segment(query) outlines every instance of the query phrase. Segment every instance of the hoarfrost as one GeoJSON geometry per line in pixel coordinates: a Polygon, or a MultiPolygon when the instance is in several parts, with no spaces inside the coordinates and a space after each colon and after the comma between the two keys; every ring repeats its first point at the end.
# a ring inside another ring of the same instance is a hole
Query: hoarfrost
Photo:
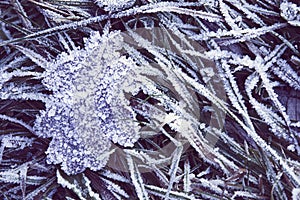
{"type": "Polygon", "coordinates": [[[136,66],[133,60],[120,55],[120,51],[122,47],[122,38],[118,32],[114,32],[100,36],[99,32],[94,32],[89,39],[85,40],[85,48],[71,51],[70,54],[62,53],[54,62],[49,62],[46,67],[45,77],[42,82],[53,94],[46,103],[46,110],[41,112],[35,122],[34,130],[38,136],[45,137],[53,137],[47,152],[48,163],[61,164],[63,170],[68,174],[75,174],[81,172],[87,168],[94,170],[99,170],[105,165],[109,157],[109,150],[111,145],[111,141],[126,147],[131,146],[136,142],[139,137],[138,131],[139,127],[137,123],[133,120],[135,116],[125,97],[123,90],[133,84],[131,78],[134,74],[132,69],[136,66]]]}
{"type": "Polygon", "coordinates": [[[300,197],[300,188],[294,188],[292,192],[292,199],[295,200],[299,199],[300,197]]]}
{"type": "Polygon", "coordinates": [[[99,7],[104,7],[105,10],[110,11],[122,9],[130,7],[135,3],[135,0],[120,0],[122,1],[118,0],[96,0],[97,5],[101,6],[99,7]]]}
{"type": "Polygon", "coordinates": [[[281,3],[280,8],[281,12],[281,16],[284,18],[289,21],[292,20],[299,19],[299,14],[298,14],[300,10],[297,6],[298,5],[288,2],[283,2],[285,3],[281,3]]]}

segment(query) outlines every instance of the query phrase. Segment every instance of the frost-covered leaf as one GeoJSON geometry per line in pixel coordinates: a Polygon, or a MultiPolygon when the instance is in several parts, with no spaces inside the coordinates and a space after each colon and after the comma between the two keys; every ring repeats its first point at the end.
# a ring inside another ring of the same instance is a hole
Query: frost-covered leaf
{"type": "Polygon", "coordinates": [[[87,167],[96,170],[102,168],[106,163],[109,155],[108,151],[112,142],[117,143],[123,146],[133,146],[134,142],[139,138],[138,125],[134,120],[135,116],[132,110],[129,106],[129,102],[125,97],[124,90],[135,84],[133,77],[134,73],[135,64],[132,60],[120,55],[119,51],[122,46],[122,38],[117,32],[104,36],[100,36],[99,33],[94,33],[90,39],[86,41],[86,45],[85,49],[71,51],[68,55],[64,53],[59,56],[59,58],[51,62],[45,67],[46,71],[43,83],[48,89],[54,93],[46,103],[46,111],[42,111],[40,116],[36,120],[34,128],[37,135],[44,137],[54,137],[47,151],[48,157],[48,161],[55,164],[62,163],[62,168],[69,174],[79,173],[87,167]]]}

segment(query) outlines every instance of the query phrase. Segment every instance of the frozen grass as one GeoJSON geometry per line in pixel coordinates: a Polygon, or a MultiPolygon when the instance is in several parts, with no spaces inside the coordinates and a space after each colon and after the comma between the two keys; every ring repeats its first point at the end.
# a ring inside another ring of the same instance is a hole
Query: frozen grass
{"type": "Polygon", "coordinates": [[[173,1],[104,1],[81,0],[61,1],[16,0],[12,1],[0,1],[0,72],[0,182],[0,199],[9,199],[168,199],[300,199],[300,173],[300,111],[299,94],[300,84],[299,69],[300,59],[299,55],[300,7],[296,1],[246,0],[200,0],[195,2],[173,1]],[[109,90],[116,84],[114,91],[104,99],[114,121],[103,121],[109,131],[105,130],[88,116],[107,111],[93,107],[100,105],[84,106],[80,102],[92,102],[100,96],[96,89],[106,84],[100,91],[109,90]],[[131,65],[132,73],[126,74],[121,85],[106,63],[108,59],[114,72],[119,58],[135,63],[131,65]],[[110,156],[103,166],[91,167],[77,153],[78,147],[70,145],[73,140],[89,146],[88,150],[79,149],[92,160],[110,156]],[[121,47],[110,46],[105,48],[100,38],[120,30],[121,47]],[[75,88],[70,93],[60,88],[77,86],[76,80],[81,80],[91,90],[84,99],[75,88]],[[70,128],[67,132],[54,109],[68,107],[72,110],[67,115],[70,128]],[[119,124],[125,132],[125,137],[136,134],[129,145],[124,145],[115,124],[119,124]],[[39,132],[34,127],[45,112],[49,117],[39,132]],[[66,141],[68,147],[63,153],[59,146],[51,145],[59,140],[66,141]],[[74,122],[71,113],[79,110],[83,119],[74,122]],[[96,154],[100,144],[107,145],[107,151],[101,155],[96,154]],[[50,163],[54,152],[60,152],[56,165],[50,163]],[[80,170],[67,171],[65,165],[72,169],[78,167],[79,160],[84,163],[80,170]],[[139,133],[131,132],[133,124],[138,124],[139,133]],[[96,31],[101,34],[97,40],[90,35],[96,31]],[[82,122],[93,122],[93,127],[89,127],[82,122]],[[83,73],[89,74],[90,79],[85,81],[83,73]],[[98,86],[92,88],[92,82],[98,86]],[[67,71],[56,70],[62,68],[67,71]]]}

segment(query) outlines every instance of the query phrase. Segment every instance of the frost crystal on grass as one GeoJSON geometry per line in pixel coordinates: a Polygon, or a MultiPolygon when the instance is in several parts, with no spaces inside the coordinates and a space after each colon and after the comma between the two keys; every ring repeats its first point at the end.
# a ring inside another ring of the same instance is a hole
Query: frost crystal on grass
{"type": "Polygon", "coordinates": [[[41,112],[40,116],[37,117],[34,128],[37,134],[42,137],[53,137],[47,152],[48,163],[61,164],[64,171],[69,174],[76,174],[88,168],[94,170],[98,170],[104,166],[108,160],[111,141],[119,144],[123,146],[133,146],[139,137],[138,132],[139,126],[134,120],[135,116],[126,98],[124,90],[128,91],[134,82],[132,78],[134,75],[133,68],[136,67],[134,61],[121,55],[119,51],[122,49],[122,38],[118,31],[101,36],[98,32],[94,32],[85,42],[85,48],[80,50],[73,50],[69,54],[63,53],[53,62],[49,62],[46,68],[45,76],[43,83],[53,94],[46,103],[46,110],[41,112]]]}
{"type": "Polygon", "coordinates": [[[281,15],[284,18],[289,21],[292,20],[296,20],[296,19],[300,20],[299,17],[300,8],[295,4],[289,2],[285,2],[280,5],[281,15]]]}
{"type": "Polygon", "coordinates": [[[100,7],[104,7],[107,11],[119,10],[119,9],[131,7],[135,2],[135,0],[96,0],[96,2],[100,7]]]}

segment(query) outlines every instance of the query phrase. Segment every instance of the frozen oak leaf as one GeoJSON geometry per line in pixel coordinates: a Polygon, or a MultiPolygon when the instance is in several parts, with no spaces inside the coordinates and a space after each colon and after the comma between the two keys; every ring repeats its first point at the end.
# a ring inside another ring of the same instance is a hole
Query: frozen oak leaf
{"type": "Polygon", "coordinates": [[[135,114],[130,106],[127,97],[129,88],[133,88],[130,92],[135,93],[135,79],[132,77],[139,77],[134,73],[134,68],[137,67],[134,61],[120,54],[123,42],[123,38],[119,32],[108,33],[101,36],[98,32],[94,32],[89,39],[85,40],[85,48],[71,51],[69,54],[65,53],[60,54],[54,62],[49,62],[46,67],[45,77],[42,82],[49,90],[53,92],[46,104],[46,110],[42,111],[35,121],[34,130],[38,136],[52,138],[47,152],[47,159],[49,163],[61,164],[63,170],[68,174],[75,174],[81,172],[87,168],[94,170],[98,170],[106,164],[109,157],[109,152],[112,142],[126,147],[131,146],[139,139],[139,126],[135,119],[135,114]]]}

